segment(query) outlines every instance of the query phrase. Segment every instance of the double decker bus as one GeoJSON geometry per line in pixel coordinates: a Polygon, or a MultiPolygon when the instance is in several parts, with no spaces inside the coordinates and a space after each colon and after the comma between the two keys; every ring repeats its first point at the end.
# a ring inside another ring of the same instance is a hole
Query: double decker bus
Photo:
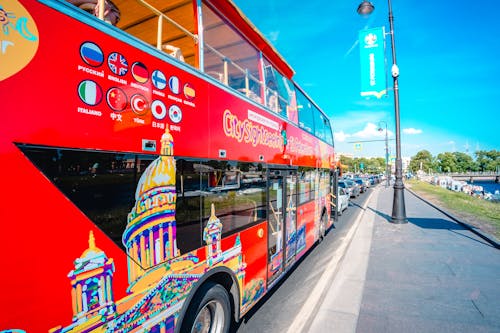
{"type": "Polygon", "coordinates": [[[232,322],[239,320],[324,235],[331,224],[334,154],[332,130],[327,116],[292,79],[295,72],[231,0],[0,0],[0,158],[2,216],[0,226],[0,332],[227,332],[232,322]]]}

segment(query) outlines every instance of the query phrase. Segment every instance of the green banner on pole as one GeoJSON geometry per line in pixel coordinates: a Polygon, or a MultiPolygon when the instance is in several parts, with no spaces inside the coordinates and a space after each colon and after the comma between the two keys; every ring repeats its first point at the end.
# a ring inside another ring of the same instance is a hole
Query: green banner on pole
{"type": "Polygon", "coordinates": [[[361,96],[374,96],[378,99],[387,94],[387,75],[385,57],[385,31],[383,26],[378,28],[366,29],[359,31],[360,60],[361,62],[361,96]]]}

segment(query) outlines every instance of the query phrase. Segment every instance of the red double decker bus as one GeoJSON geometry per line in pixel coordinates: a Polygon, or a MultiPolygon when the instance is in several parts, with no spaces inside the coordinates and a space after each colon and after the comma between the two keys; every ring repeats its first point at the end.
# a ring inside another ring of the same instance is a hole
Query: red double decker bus
{"type": "Polygon", "coordinates": [[[0,332],[228,332],[231,322],[239,320],[331,226],[332,171],[334,158],[332,130],[327,116],[292,79],[294,71],[230,0],[0,0],[0,111],[1,115],[0,160],[2,216],[0,238],[0,332]]]}

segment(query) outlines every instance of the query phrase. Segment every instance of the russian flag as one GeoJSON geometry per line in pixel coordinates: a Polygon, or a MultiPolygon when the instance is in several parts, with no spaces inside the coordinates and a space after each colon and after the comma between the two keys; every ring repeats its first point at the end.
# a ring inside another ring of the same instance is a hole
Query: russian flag
{"type": "Polygon", "coordinates": [[[80,54],[83,61],[87,64],[93,67],[97,67],[101,65],[102,64],[104,60],[104,56],[102,51],[99,46],[92,42],[84,42],[80,47],[80,54]]]}
{"type": "Polygon", "coordinates": [[[101,101],[103,96],[101,87],[93,81],[89,80],[84,80],[79,84],[78,89],[78,93],[81,100],[85,103],[92,106],[99,104],[101,101]]]}
{"type": "Polygon", "coordinates": [[[140,62],[135,62],[132,66],[132,74],[135,80],[140,83],[145,83],[147,82],[149,78],[149,74],[148,70],[144,64],[140,62]]]}

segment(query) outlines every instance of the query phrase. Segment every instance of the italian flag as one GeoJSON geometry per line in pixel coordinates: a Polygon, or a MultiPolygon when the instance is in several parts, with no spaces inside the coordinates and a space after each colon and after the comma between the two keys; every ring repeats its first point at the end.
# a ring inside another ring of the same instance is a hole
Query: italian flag
{"type": "Polygon", "coordinates": [[[80,99],[85,103],[89,105],[96,105],[100,103],[102,99],[102,91],[99,85],[93,81],[89,80],[84,80],[79,84],[78,91],[80,99]]]}

